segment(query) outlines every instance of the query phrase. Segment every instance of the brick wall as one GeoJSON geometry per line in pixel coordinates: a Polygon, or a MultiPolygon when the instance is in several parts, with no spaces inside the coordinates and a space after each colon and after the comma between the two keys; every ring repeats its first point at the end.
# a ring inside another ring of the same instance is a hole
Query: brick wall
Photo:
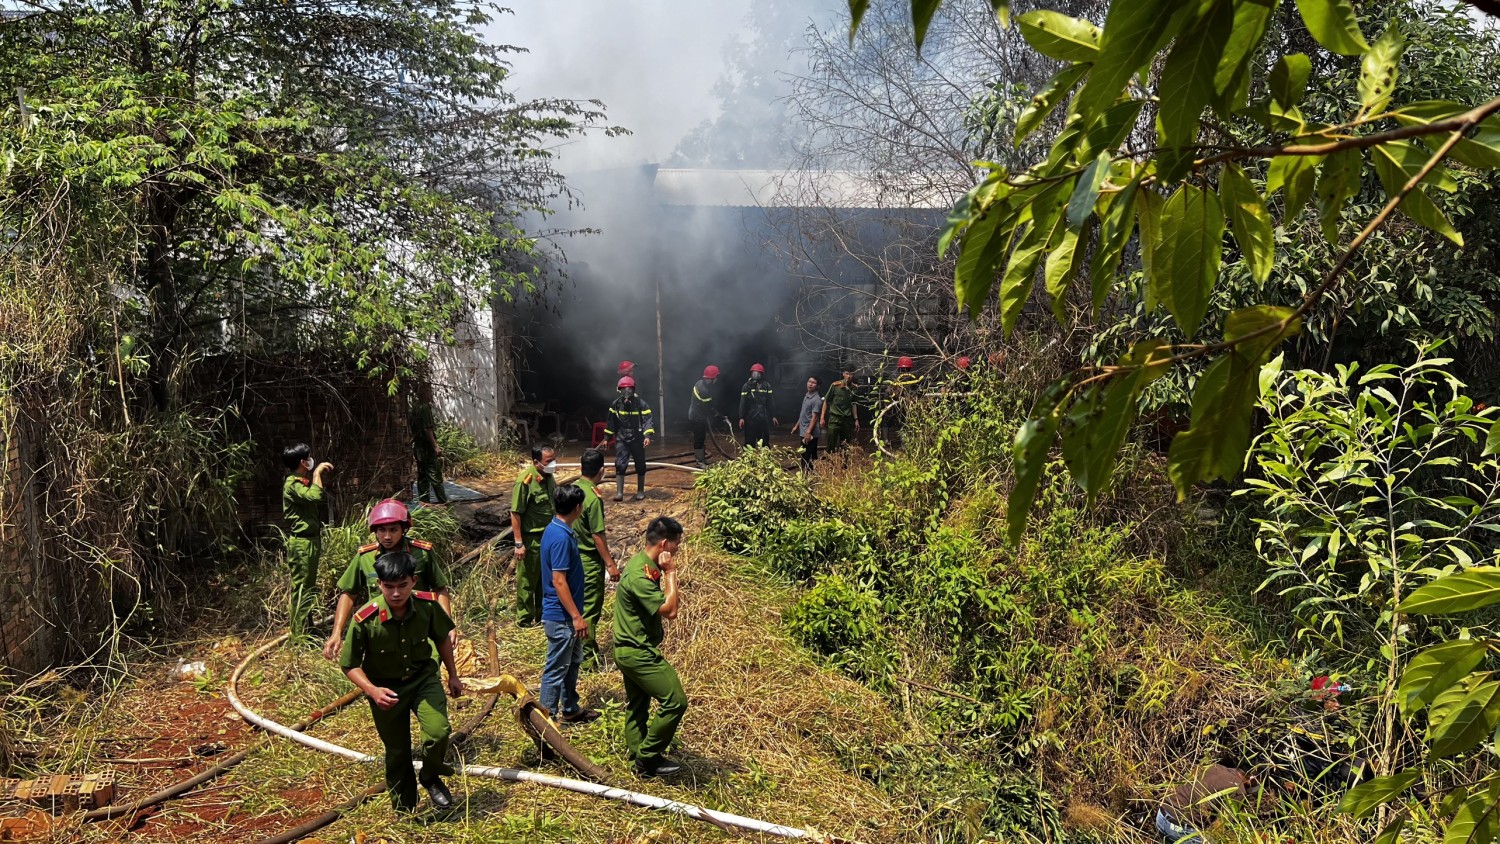
{"type": "Polygon", "coordinates": [[[338,359],[299,359],[265,362],[227,361],[206,363],[198,374],[205,398],[238,407],[243,428],[237,433],[253,442],[252,472],[238,489],[241,527],[253,535],[268,535],[285,526],[281,506],[281,491],[285,473],[280,460],[281,449],[296,442],[308,442],[315,460],[332,462],[336,469],[325,480],[335,520],[405,487],[415,478],[415,466],[407,423],[407,395],[390,395],[385,380],[372,378],[338,359]]]}

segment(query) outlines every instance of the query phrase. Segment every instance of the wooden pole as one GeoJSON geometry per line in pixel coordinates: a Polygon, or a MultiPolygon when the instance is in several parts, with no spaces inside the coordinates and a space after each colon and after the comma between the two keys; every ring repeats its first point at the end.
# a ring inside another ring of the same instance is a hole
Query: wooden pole
{"type": "Polygon", "coordinates": [[[655,283],[656,305],[656,322],[658,361],[658,406],[656,410],[656,422],[658,437],[664,439],[666,434],[665,427],[665,418],[666,414],[665,405],[664,364],[662,337],[662,321],[660,287],[660,276],[657,274],[655,283]]]}

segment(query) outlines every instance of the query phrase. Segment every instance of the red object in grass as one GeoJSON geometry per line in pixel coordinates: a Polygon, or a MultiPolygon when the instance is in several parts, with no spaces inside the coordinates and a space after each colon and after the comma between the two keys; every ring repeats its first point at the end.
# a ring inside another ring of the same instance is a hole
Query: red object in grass
{"type": "Polygon", "coordinates": [[[1320,691],[1326,688],[1329,684],[1330,679],[1326,674],[1313,679],[1311,683],[1311,689],[1315,691],[1320,691]]]}

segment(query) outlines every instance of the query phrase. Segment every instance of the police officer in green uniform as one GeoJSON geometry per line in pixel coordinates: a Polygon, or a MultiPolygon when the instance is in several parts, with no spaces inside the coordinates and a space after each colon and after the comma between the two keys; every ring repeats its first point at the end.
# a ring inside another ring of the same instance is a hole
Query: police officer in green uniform
{"type": "Polygon", "coordinates": [[[321,551],[321,536],[325,504],[324,475],[334,468],[329,462],[315,463],[310,456],[310,447],[303,442],[283,449],[283,463],[289,473],[283,484],[283,512],[287,523],[286,558],[290,573],[291,597],[290,622],[293,633],[298,635],[313,625],[318,593],[317,569],[321,551]]]}
{"type": "Polygon", "coordinates": [[[617,587],[613,626],[615,659],[623,675],[626,700],[625,740],[637,774],[648,777],[671,775],[682,767],[664,756],[687,708],[687,699],[675,669],[667,663],[659,647],[664,635],[662,619],[675,619],[680,603],[673,557],[684,535],[680,522],[661,515],[650,523],[645,534],[647,547],[627,560],[617,587]],[[654,716],[650,713],[653,699],[661,703],[654,716]]]}
{"type": "Polygon", "coordinates": [[[531,449],[532,462],[519,476],[514,486],[511,507],[511,523],[515,540],[517,621],[520,626],[527,627],[540,623],[541,605],[540,538],[555,515],[552,495],[556,487],[554,475],[556,465],[554,448],[534,444],[531,449]]]}
{"type": "Polygon", "coordinates": [[[851,368],[843,369],[841,380],[833,382],[826,395],[823,406],[821,425],[825,428],[827,439],[827,451],[831,453],[841,447],[844,443],[852,441],[855,435],[860,429],[855,390],[855,373],[851,368]]]}
{"type": "Polygon", "coordinates": [[[454,624],[432,593],[415,591],[415,564],[409,554],[399,551],[382,554],[374,563],[381,595],[356,612],[343,644],[339,663],[348,678],[369,698],[373,721],[385,748],[385,780],[394,809],[411,812],[416,806],[418,777],[414,769],[410,737],[410,715],[415,714],[420,728],[423,764],[420,779],[434,808],[449,809],[454,800],[440,777],[454,773],[445,759],[451,738],[444,688],[431,652],[435,645],[448,674],[447,692],[455,697],[463,694],[450,636],[454,624]]]}
{"type": "MultiPolygon", "coordinates": [[[[417,589],[433,593],[444,610],[453,618],[448,575],[432,544],[422,540],[408,538],[410,519],[409,511],[403,503],[394,499],[387,499],[375,504],[367,522],[377,541],[360,547],[337,582],[339,593],[332,632],[325,642],[323,653],[328,660],[336,659],[342,644],[347,623],[354,609],[365,604],[380,594],[374,563],[379,555],[391,551],[404,551],[414,559],[417,589]]],[[[457,644],[456,627],[452,637],[457,644]]]]}
{"type": "Polygon", "coordinates": [[[440,459],[443,453],[436,440],[432,390],[431,384],[420,380],[417,384],[417,395],[412,404],[408,421],[417,465],[417,502],[427,503],[430,495],[433,503],[448,504],[448,498],[442,475],[440,459]]]}
{"type": "Polygon", "coordinates": [[[597,484],[603,477],[604,453],[597,449],[588,449],[583,453],[580,463],[581,478],[575,484],[586,493],[580,516],[572,527],[577,537],[584,570],[584,591],[582,613],[588,624],[588,633],[584,641],[583,666],[597,669],[601,659],[597,643],[597,625],[601,618],[604,604],[606,572],[610,580],[617,580],[621,575],[605,538],[606,524],[602,500],[597,492],[597,484]]]}

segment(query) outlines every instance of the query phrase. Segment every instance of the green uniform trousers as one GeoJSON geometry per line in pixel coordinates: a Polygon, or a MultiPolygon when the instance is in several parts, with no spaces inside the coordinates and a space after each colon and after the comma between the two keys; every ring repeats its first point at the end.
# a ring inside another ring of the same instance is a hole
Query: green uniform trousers
{"type": "Polygon", "coordinates": [[[436,454],[417,452],[416,456],[417,468],[417,501],[422,502],[434,501],[438,503],[448,503],[448,498],[443,479],[440,459],[436,454]]]}
{"type": "Polygon", "coordinates": [[[689,703],[675,669],[667,663],[659,650],[616,646],[614,659],[621,670],[626,699],[625,738],[631,759],[650,764],[667,751],[689,703]],[[661,703],[654,715],[650,712],[653,699],[661,703]]]}
{"type": "Polygon", "coordinates": [[[371,677],[376,685],[392,689],[398,696],[398,702],[390,709],[382,709],[371,702],[371,711],[376,730],[384,745],[385,782],[393,807],[398,810],[409,811],[416,807],[418,778],[414,769],[410,729],[410,715],[415,713],[420,730],[423,765],[421,781],[428,782],[435,778],[453,773],[453,768],[444,761],[450,744],[451,727],[447,716],[447,703],[439,672],[433,669],[401,685],[371,677]]]}
{"type": "Polygon", "coordinates": [[[853,420],[848,418],[831,418],[826,427],[826,450],[831,453],[847,442],[854,440],[853,420]]]}
{"type": "Polygon", "coordinates": [[[543,531],[525,534],[526,552],[517,567],[516,576],[516,606],[518,623],[522,626],[532,626],[540,623],[541,613],[542,593],[540,563],[540,545],[543,531]]]}
{"type": "Polygon", "coordinates": [[[290,621],[293,632],[301,634],[305,625],[312,623],[318,596],[318,564],[321,552],[321,536],[292,536],[286,538],[286,559],[289,570],[291,592],[290,621]]]}
{"type": "Polygon", "coordinates": [[[597,626],[602,617],[605,595],[606,569],[602,557],[596,553],[580,552],[584,571],[584,594],[582,612],[588,623],[588,632],[583,643],[583,655],[582,666],[589,668],[597,668],[602,660],[597,642],[597,626]]]}

